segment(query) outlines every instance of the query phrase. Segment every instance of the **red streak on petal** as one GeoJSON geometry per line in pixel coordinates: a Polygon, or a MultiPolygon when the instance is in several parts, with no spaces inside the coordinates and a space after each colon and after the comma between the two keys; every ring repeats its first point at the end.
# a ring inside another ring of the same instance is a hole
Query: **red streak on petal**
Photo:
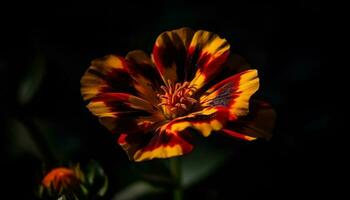
{"type": "Polygon", "coordinates": [[[160,58],[161,58],[165,56],[163,51],[159,46],[155,45],[154,44],[153,53],[153,58],[157,68],[160,74],[164,74],[165,70],[165,66],[162,63],[162,62],[160,58]]]}
{"type": "Polygon", "coordinates": [[[127,134],[123,133],[119,136],[118,140],[118,144],[125,144],[126,142],[126,140],[127,134]]]}
{"type": "Polygon", "coordinates": [[[256,139],[256,138],[248,136],[245,135],[232,130],[226,129],[222,129],[223,132],[233,137],[234,137],[248,141],[251,141],[256,139]]]}
{"type": "Polygon", "coordinates": [[[172,133],[168,134],[163,133],[154,137],[150,142],[142,151],[151,151],[158,148],[169,146],[167,147],[172,147],[176,145],[180,145],[181,149],[184,154],[189,152],[192,151],[193,147],[190,143],[185,140],[180,136],[176,133],[172,133]]]}
{"type": "Polygon", "coordinates": [[[119,101],[128,101],[130,96],[129,94],[121,93],[104,93],[106,94],[102,94],[97,97],[91,100],[95,102],[102,101],[114,100],[117,99],[119,101]]]}

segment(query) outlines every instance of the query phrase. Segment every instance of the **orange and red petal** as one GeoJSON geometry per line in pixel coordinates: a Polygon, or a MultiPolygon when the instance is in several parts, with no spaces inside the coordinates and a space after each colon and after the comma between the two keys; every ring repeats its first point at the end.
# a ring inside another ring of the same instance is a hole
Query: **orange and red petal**
{"type": "Polygon", "coordinates": [[[102,58],[96,59],[92,61],[90,66],[83,76],[81,80],[81,92],[84,100],[89,100],[103,93],[112,92],[120,92],[132,94],[136,95],[136,90],[132,86],[133,80],[128,70],[128,64],[124,58],[117,56],[113,55],[109,55],[102,58]]]}
{"type": "Polygon", "coordinates": [[[230,46],[226,40],[211,32],[200,30],[195,33],[193,37],[188,51],[189,55],[189,59],[193,61],[191,62],[197,67],[192,82],[191,80],[191,85],[198,89],[202,87],[207,83],[220,72],[228,56],[229,56],[230,46]]]}
{"type": "Polygon", "coordinates": [[[101,94],[109,92],[113,92],[126,93],[142,97],[151,102],[157,104],[156,96],[155,94],[161,80],[156,69],[147,55],[141,51],[133,51],[128,54],[126,59],[113,55],[109,55],[102,58],[93,60],[90,66],[81,79],[81,92],[84,100],[89,100],[101,94]]]}
{"type": "Polygon", "coordinates": [[[177,118],[170,122],[165,126],[164,125],[165,129],[171,132],[179,132],[184,131],[188,129],[192,129],[197,131],[205,137],[208,137],[212,131],[218,131],[222,129],[225,125],[229,114],[227,109],[223,107],[217,106],[219,107],[213,107],[204,109],[200,111],[192,113],[186,116],[177,118]]]}
{"type": "Polygon", "coordinates": [[[129,94],[121,93],[105,93],[93,98],[87,106],[90,111],[99,118],[101,123],[114,133],[116,132],[120,133],[126,131],[137,131],[141,128],[149,128],[159,121],[163,120],[162,116],[153,105],[146,101],[138,97],[129,94]]]}
{"type": "Polygon", "coordinates": [[[133,134],[125,133],[120,135],[118,139],[118,144],[125,150],[128,155],[129,159],[137,162],[155,159],[156,158],[169,158],[186,154],[192,151],[193,146],[185,137],[185,132],[180,133],[165,131],[167,130],[158,130],[154,132],[133,134]]]}
{"type": "Polygon", "coordinates": [[[159,100],[157,97],[157,93],[158,93],[162,84],[162,80],[156,68],[148,55],[144,52],[140,50],[135,50],[127,53],[126,59],[132,64],[129,67],[129,72],[134,81],[133,86],[138,92],[138,96],[139,96],[150,102],[154,105],[157,105],[159,100]]]}
{"type": "Polygon", "coordinates": [[[251,96],[258,90],[259,84],[259,80],[257,70],[246,70],[228,78],[224,80],[213,86],[204,93],[200,98],[200,103],[203,108],[210,107],[223,106],[229,110],[229,120],[236,120],[238,117],[247,115],[249,111],[249,101],[251,96]]]}
{"type": "Polygon", "coordinates": [[[247,116],[243,117],[236,121],[232,121],[227,123],[225,128],[226,132],[225,133],[232,136],[237,137],[236,135],[232,134],[232,132],[241,134],[246,138],[261,138],[270,139],[272,135],[272,131],[275,123],[276,117],[276,113],[272,107],[267,103],[263,101],[252,101],[249,114],[247,116]]]}
{"type": "Polygon", "coordinates": [[[176,30],[164,32],[157,39],[153,51],[153,60],[166,84],[169,79],[173,82],[180,82],[189,81],[193,87],[199,89],[221,71],[222,66],[229,54],[229,49],[230,47],[226,40],[211,32],[201,30],[196,32],[188,28],[182,28],[176,30]]]}
{"type": "Polygon", "coordinates": [[[161,124],[153,131],[146,132],[148,131],[141,130],[138,132],[130,132],[124,133],[119,136],[118,143],[127,153],[130,160],[139,161],[150,160],[156,158],[168,158],[183,155],[188,153],[193,150],[193,146],[189,141],[191,134],[189,130],[191,129],[201,133],[205,137],[209,136],[212,131],[220,131],[224,126],[228,116],[228,109],[221,107],[217,107],[215,108],[205,109],[183,117],[177,118],[169,122],[161,124]]]}
{"type": "Polygon", "coordinates": [[[192,29],[186,28],[182,28],[171,31],[167,31],[162,33],[157,37],[153,50],[153,60],[159,72],[166,84],[169,79],[174,83],[176,82],[185,80],[189,74],[187,74],[189,71],[188,52],[188,48],[191,42],[194,32],[192,29]]]}
{"type": "Polygon", "coordinates": [[[233,130],[227,129],[222,129],[221,132],[227,134],[225,135],[229,135],[229,136],[244,140],[248,141],[252,141],[258,139],[255,137],[253,137],[240,133],[233,130]]]}
{"type": "Polygon", "coordinates": [[[60,191],[64,189],[72,189],[72,188],[77,186],[81,180],[79,178],[72,169],[61,167],[52,170],[43,178],[42,183],[48,190],[52,187],[56,192],[60,191]]]}

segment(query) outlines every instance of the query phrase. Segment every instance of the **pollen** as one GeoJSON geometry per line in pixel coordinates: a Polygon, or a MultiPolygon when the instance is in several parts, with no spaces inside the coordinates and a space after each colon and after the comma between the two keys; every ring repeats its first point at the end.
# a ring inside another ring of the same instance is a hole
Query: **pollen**
{"type": "Polygon", "coordinates": [[[166,118],[171,119],[181,116],[182,116],[189,112],[192,108],[198,101],[191,96],[195,93],[195,89],[192,85],[191,87],[189,82],[178,83],[174,84],[172,81],[168,80],[166,85],[161,86],[162,92],[164,94],[157,94],[158,98],[159,98],[161,103],[157,104],[162,110],[166,118]]]}

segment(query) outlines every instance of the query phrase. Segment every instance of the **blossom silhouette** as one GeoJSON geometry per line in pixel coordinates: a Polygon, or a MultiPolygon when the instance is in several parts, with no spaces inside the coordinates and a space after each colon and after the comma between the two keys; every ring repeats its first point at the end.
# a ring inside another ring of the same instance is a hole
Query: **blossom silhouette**
{"type": "Polygon", "coordinates": [[[72,169],[63,167],[53,168],[50,172],[48,172],[42,181],[42,184],[46,189],[51,190],[56,193],[61,193],[65,190],[73,190],[77,188],[80,184],[82,181],[82,173],[79,168],[75,169],[72,169]]]}
{"type": "Polygon", "coordinates": [[[125,58],[114,55],[109,55],[102,58],[93,60],[90,66],[81,79],[81,92],[89,110],[99,118],[100,122],[114,134],[118,134],[118,143],[127,153],[130,160],[137,161],[150,160],[156,158],[168,158],[183,155],[190,152],[194,146],[190,141],[191,135],[197,132],[206,137],[213,133],[222,133],[238,138],[250,141],[258,137],[269,138],[274,119],[274,113],[268,104],[251,100],[251,96],[259,89],[259,80],[257,70],[253,69],[239,56],[235,54],[230,54],[230,45],[226,40],[211,32],[202,30],[194,31],[188,28],[182,28],[160,34],[156,40],[151,57],[141,50],[130,51],[125,58]]]}
{"type": "Polygon", "coordinates": [[[82,169],[80,168],[80,164],[68,167],[61,166],[52,169],[44,175],[39,186],[37,195],[39,199],[82,199],[80,200],[89,199],[97,199],[104,196],[108,188],[108,179],[104,172],[103,168],[95,161],[91,161],[82,169]]]}

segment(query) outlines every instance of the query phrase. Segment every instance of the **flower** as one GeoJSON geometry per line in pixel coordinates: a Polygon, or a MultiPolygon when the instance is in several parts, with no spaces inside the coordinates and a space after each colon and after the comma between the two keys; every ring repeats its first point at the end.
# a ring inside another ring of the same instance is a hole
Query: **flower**
{"type": "Polygon", "coordinates": [[[46,174],[42,181],[42,184],[46,189],[53,190],[57,193],[60,193],[65,190],[72,190],[78,187],[81,182],[81,174],[77,171],[69,168],[61,167],[60,167],[52,169],[49,173],[46,174]]]}
{"type": "Polygon", "coordinates": [[[81,92],[84,100],[88,102],[87,108],[99,118],[100,122],[114,134],[118,134],[118,143],[127,153],[130,160],[137,161],[150,160],[156,158],[168,158],[183,155],[189,152],[194,148],[189,139],[195,131],[206,137],[213,133],[222,133],[238,138],[250,141],[258,137],[269,138],[274,119],[274,113],[268,104],[259,102],[250,103],[251,96],[259,89],[259,80],[257,70],[249,69],[249,65],[240,56],[230,53],[230,45],[226,40],[211,32],[201,30],[195,31],[186,27],[160,34],[156,40],[151,57],[140,50],[130,51],[125,58],[114,55],[109,55],[102,58],[93,60],[90,66],[81,79],[81,92]],[[255,105],[249,114],[250,104],[255,105]]]}
{"type": "Polygon", "coordinates": [[[100,197],[104,196],[108,188],[108,179],[104,172],[103,168],[95,161],[91,161],[85,165],[83,169],[80,168],[80,164],[72,165],[69,167],[57,167],[46,173],[40,184],[38,188],[37,195],[39,199],[96,199],[100,197]]]}

